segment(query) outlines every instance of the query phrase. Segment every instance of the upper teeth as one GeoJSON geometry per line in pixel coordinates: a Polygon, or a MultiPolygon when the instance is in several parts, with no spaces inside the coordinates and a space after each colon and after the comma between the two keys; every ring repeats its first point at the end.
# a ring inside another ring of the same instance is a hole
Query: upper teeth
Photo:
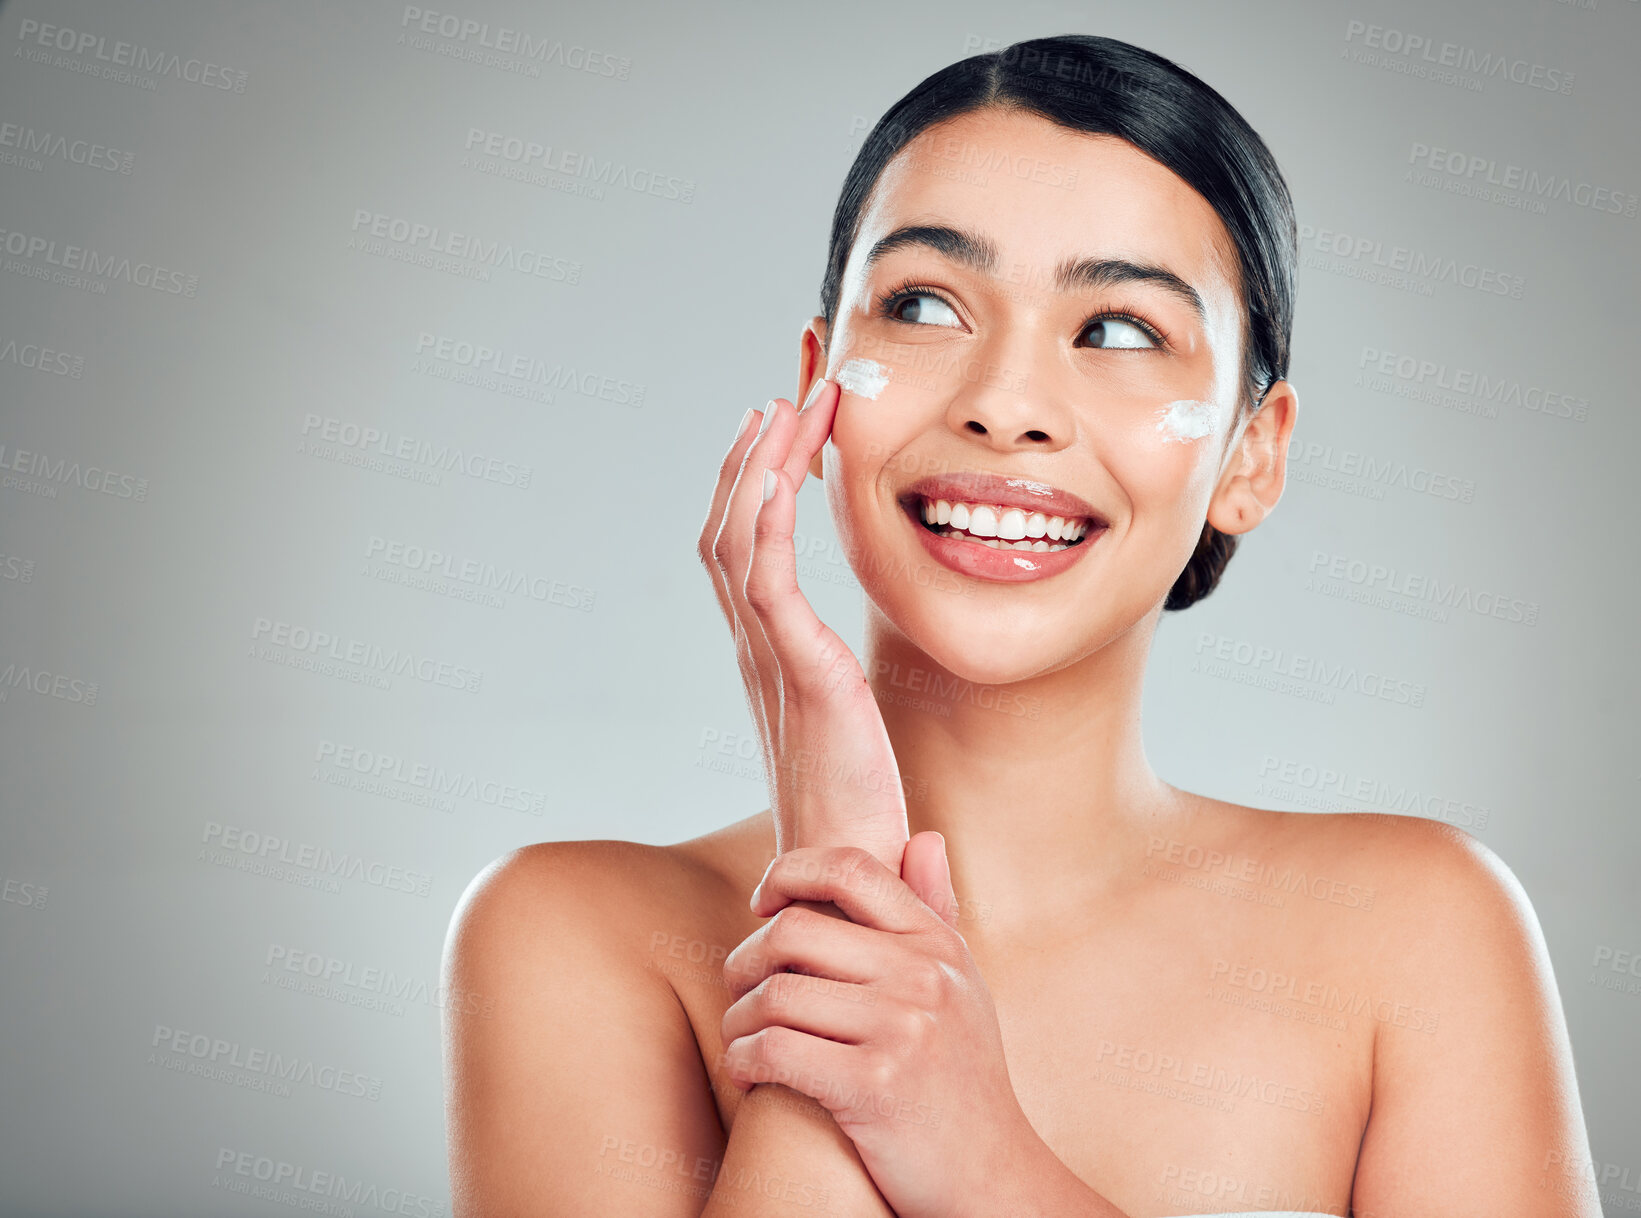
{"type": "MultiPolygon", "coordinates": [[[[1069,543],[1078,540],[1086,533],[1089,521],[1084,518],[1067,518],[995,504],[973,503],[923,498],[921,506],[923,520],[930,525],[944,525],[980,538],[996,538],[1003,541],[1019,541],[1025,539],[1047,539],[1069,543]]],[[[1038,548],[1030,545],[1012,548],[1038,548]]]]}

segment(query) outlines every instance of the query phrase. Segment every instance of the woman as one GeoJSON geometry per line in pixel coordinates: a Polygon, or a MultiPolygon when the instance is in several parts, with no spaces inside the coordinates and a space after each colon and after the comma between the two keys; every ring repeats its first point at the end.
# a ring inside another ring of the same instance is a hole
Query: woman
{"type": "Polygon", "coordinates": [[[662,849],[617,841],[544,843],[507,855],[473,882],[451,927],[447,984],[498,998],[489,1018],[451,1012],[447,1032],[452,1168],[458,1214],[1164,1215],[1275,1210],[1383,1216],[1597,1215],[1594,1193],[1561,1187],[1587,1147],[1566,1031],[1544,943],[1526,896],[1505,866],[1463,832],[1419,818],[1279,813],[1175,789],[1149,769],[1139,722],[1145,662],[1159,617],[1210,594],[1240,537],[1277,506],[1298,402],[1287,373],[1295,232],[1287,190],[1267,148],[1218,93],[1165,59],[1108,38],[1068,37],[1022,43],[936,72],[888,111],[859,152],[835,212],[821,309],[800,337],[798,400],[748,412],[720,471],[701,542],[766,747],[772,809],[707,836],[662,849]],[[864,665],[815,617],[794,580],[794,497],[807,472],[822,479],[840,540],[868,598],[864,665]]]}

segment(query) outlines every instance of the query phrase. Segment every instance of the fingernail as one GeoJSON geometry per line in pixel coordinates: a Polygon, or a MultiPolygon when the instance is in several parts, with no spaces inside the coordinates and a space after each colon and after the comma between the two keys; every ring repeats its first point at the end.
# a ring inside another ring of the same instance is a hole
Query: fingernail
{"type": "Polygon", "coordinates": [[[754,890],[751,900],[751,906],[755,910],[762,892],[773,868],[776,860],[772,859],[754,890]]]}
{"type": "Polygon", "coordinates": [[[777,482],[775,471],[771,469],[765,469],[762,493],[763,502],[767,502],[775,493],[777,482]]]}
{"type": "Polygon", "coordinates": [[[762,435],[767,429],[776,412],[776,401],[772,399],[766,404],[759,430],[759,435],[762,435]]]}
{"type": "Polygon", "coordinates": [[[820,378],[814,385],[805,400],[804,405],[805,410],[816,401],[828,383],[825,378],[820,378]]]}
{"type": "Polygon", "coordinates": [[[736,435],[737,440],[743,435],[749,424],[754,414],[754,408],[748,407],[738,427],[736,435]]]}

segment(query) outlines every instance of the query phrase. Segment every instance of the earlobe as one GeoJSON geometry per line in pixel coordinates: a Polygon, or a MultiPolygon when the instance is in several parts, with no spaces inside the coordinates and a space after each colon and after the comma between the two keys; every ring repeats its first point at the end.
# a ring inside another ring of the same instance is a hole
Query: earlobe
{"type": "Polygon", "coordinates": [[[1271,384],[1255,413],[1245,421],[1241,435],[1227,456],[1227,466],[1208,508],[1207,521],[1222,534],[1243,534],[1256,526],[1276,507],[1285,486],[1287,451],[1297,413],[1297,393],[1286,379],[1271,384]]]}

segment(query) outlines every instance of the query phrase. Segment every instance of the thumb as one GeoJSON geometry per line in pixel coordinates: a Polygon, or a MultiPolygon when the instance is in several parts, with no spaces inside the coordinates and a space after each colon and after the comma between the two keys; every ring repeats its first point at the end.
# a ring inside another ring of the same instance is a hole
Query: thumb
{"type": "Polygon", "coordinates": [[[901,877],[920,899],[942,917],[951,927],[956,928],[958,917],[957,902],[953,893],[952,875],[943,835],[935,831],[924,831],[913,836],[907,841],[902,860],[901,877]]]}

